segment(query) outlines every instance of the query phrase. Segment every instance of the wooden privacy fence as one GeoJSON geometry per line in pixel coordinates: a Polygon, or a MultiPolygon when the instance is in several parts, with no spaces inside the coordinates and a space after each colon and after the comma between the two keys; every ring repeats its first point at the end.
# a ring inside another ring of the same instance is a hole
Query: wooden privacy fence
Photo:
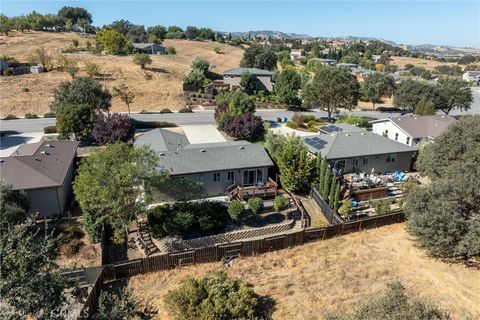
{"type": "Polygon", "coordinates": [[[316,188],[312,187],[310,191],[310,195],[311,197],[320,208],[323,215],[327,220],[330,225],[334,225],[343,223],[344,222],[342,218],[334,212],[328,204],[322,197],[316,188]]]}
{"type": "Polygon", "coordinates": [[[157,271],[168,270],[177,267],[202,263],[224,261],[228,261],[233,258],[243,256],[252,256],[296,246],[315,241],[323,240],[367,229],[379,227],[404,221],[404,214],[402,210],[385,215],[366,218],[340,224],[333,225],[323,228],[306,229],[271,237],[229,243],[180,252],[163,254],[104,266],[85,303],[78,319],[89,319],[98,306],[98,298],[105,282],[128,278],[138,275],[157,271]]]}

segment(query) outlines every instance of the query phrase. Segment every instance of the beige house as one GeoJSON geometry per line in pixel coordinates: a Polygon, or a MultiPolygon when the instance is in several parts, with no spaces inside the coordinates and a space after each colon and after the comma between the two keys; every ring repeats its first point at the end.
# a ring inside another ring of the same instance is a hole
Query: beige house
{"type": "Polygon", "coordinates": [[[66,206],[71,194],[71,190],[76,152],[78,146],[78,142],[70,141],[53,141],[49,142],[40,142],[22,145],[9,157],[0,158],[0,181],[11,186],[13,190],[21,190],[25,191],[30,202],[30,213],[34,214],[38,213],[40,217],[49,217],[60,216],[64,213],[66,206]]]}
{"type": "Polygon", "coordinates": [[[257,91],[273,91],[274,89],[273,76],[273,72],[267,70],[263,70],[255,68],[245,68],[240,67],[228,70],[223,73],[224,83],[229,84],[231,88],[240,86],[241,76],[245,73],[250,73],[254,77],[257,91]]]}

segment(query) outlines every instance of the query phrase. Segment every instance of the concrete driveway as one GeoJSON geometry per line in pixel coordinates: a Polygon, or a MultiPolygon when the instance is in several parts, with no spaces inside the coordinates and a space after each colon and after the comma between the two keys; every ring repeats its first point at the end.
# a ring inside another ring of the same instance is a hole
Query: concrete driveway
{"type": "Polygon", "coordinates": [[[226,142],[226,140],[214,125],[184,125],[186,126],[181,126],[190,143],[192,144],[215,143],[222,142],[226,142]]]}
{"type": "Polygon", "coordinates": [[[0,138],[0,157],[8,157],[21,145],[29,143],[34,143],[40,141],[44,134],[43,132],[31,132],[27,133],[16,133],[8,134],[0,138]]]}

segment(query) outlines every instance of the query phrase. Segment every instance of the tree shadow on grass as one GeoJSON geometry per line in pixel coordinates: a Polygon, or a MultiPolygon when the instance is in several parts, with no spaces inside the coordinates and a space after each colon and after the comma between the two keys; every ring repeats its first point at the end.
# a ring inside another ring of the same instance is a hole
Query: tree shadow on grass
{"type": "Polygon", "coordinates": [[[166,69],[153,67],[145,67],[145,70],[148,71],[152,71],[152,72],[168,74],[169,73],[166,69]]]}

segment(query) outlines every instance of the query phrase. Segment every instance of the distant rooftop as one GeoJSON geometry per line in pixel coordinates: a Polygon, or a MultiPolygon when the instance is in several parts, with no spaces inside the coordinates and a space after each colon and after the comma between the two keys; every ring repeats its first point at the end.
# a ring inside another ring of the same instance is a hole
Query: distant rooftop
{"type": "Polygon", "coordinates": [[[153,46],[157,45],[158,46],[162,46],[155,43],[132,43],[132,45],[134,48],[143,49],[153,46]]]}
{"type": "Polygon", "coordinates": [[[241,76],[242,74],[247,72],[253,75],[262,76],[272,76],[273,72],[267,70],[263,70],[255,68],[247,68],[240,67],[236,68],[224,71],[223,75],[234,76],[241,76]]]}
{"type": "Polygon", "coordinates": [[[307,137],[303,138],[310,152],[316,154],[320,154],[328,159],[341,159],[355,157],[407,152],[412,152],[417,150],[417,148],[411,147],[376,134],[366,131],[361,132],[336,133],[328,134],[323,134],[313,137],[307,137]]]}
{"type": "Polygon", "coordinates": [[[329,124],[315,127],[322,133],[326,133],[345,132],[361,132],[366,131],[365,129],[357,127],[358,126],[351,125],[347,123],[337,123],[333,124],[329,124]]]}

